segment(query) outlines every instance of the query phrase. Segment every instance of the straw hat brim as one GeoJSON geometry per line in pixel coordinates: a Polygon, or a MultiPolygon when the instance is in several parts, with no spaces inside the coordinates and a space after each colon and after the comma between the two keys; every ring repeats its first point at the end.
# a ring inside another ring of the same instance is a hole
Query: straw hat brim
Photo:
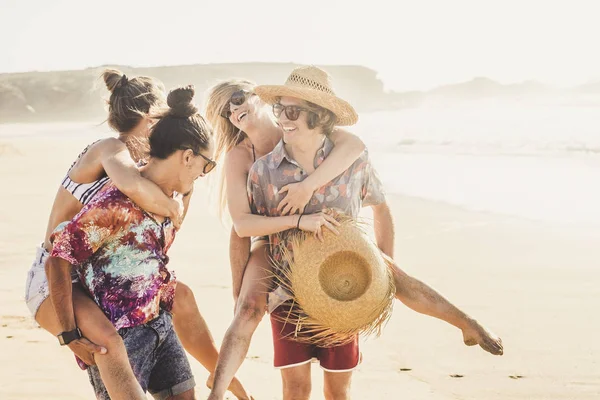
{"type": "Polygon", "coordinates": [[[336,126],[348,126],[356,124],[358,120],[358,115],[354,108],[346,101],[336,96],[319,90],[308,88],[297,87],[286,85],[260,85],[255,88],[255,93],[265,102],[269,104],[274,104],[278,97],[294,97],[311,102],[332,112],[336,115],[336,126]]]}
{"type": "Polygon", "coordinates": [[[391,271],[380,251],[360,226],[360,222],[344,215],[335,217],[342,223],[338,228],[339,236],[325,230],[323,244],[313,236],[300,232],[292,238],[293,255],[282,246],[282,252],[290,267],[284,273],[286,279],[280,279],[279,284],[284,286],[292,295],[295,306],[282,320],[298,325],[301,329],[292,340],[324,346],[338,345],[352,341],[357,334],[367,335],[372,334],[379,335],[383,326],[390,317],[394,301],[395,287],[391,271]],[[345,282],[331,282],[331,280],[349,281],[349,287],[334,292],[345,282]],[[328,281],[324,281],[324,270],[328,270],[328,281]]]}

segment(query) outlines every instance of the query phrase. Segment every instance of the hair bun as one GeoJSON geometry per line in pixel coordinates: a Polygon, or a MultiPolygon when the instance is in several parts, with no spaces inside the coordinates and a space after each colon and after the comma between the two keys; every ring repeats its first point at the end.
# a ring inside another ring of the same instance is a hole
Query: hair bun
{"type": "Polygon", "coordinates": [[[189,85],[184,87],[179,87],[170,91],[167,98],[167,103],[170,108],[170,114],[177,117],[186,118],[198,113],[198,108],[192,103],[195,93],[194,85],[189,85]]]}
{"type": "Polygon", "coordinates": [[[107,69],[102,73],[102,78],[103,78],[107,88],[111,93],[115,90],[127,84],[128,80],[127,76],[122,72],[118,70],[114,69],[107,69]]]}

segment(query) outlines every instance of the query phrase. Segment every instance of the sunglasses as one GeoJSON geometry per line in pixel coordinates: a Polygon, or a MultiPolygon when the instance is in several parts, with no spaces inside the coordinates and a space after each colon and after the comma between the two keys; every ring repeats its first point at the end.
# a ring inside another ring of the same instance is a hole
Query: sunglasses
{"type": "Polygon", "coordinates": [[[224,107],[220,114],[224,119],[229,119],[232,113],[230,109],[232,103],[235,106],[241,106],[246,102],[248,98],[252,96],[254,93],[244,90],[238,90],[232,94],[228,103],[224,107]]]}
{"type": "Polygon", "coordinates": [[[192,149],[188,147],[181,147],[180,150],[190,150],[196,155],[197,155],[201,156],[205,161],[206,159],[207,163],[203,168],[203,174],[207,174],[213,170],[216,166],[217,165],[216,161],[213,160],[207,157],[200,153],[197,153],[192,149]]]}
{"type": "Polygon", "coordinates": [[[276,102],[273,106],[273,113],[276,118],[280,118],[281,114],[284,112],[288,120],[292,121],[296,121],[299,117],[302,111],[310,112],[310,110],[308,109],[293,105],[285,106],[276,102]]]}
{"type": "Polygon", "coordinates": [[[203,169],[203,172],[205,175],[212,171],[216,166],[217,164],[215,161],[207,157],[200,153],[198,154],[207,161],[207,165],[206,163],[203,169]]]}

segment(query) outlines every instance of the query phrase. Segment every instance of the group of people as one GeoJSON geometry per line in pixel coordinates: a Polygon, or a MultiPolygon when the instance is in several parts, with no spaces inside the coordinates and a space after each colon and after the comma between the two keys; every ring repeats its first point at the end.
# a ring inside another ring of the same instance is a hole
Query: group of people
{"type": "MultiPolygon", "coordinates": [[[[38,323],[72,350],[80,367],[88,372],[97,399],[144,399],[147,390],[157,399],[194,399],[195,383],[186,352],[201,363],[210,373],[207,383],[211,389],[209,399],[223,399],[228,389],[239,399],[251,399],[249,391],[234,377],[247,353],[253,333],[266,313],[271,317],[275,367],[281,370],[284,399],[309,399],[311,391],[310,361],[317,359],[324,371],[324,394],[326,399],[349,399],[352,372],[361,362],[358,336],[342,344],[323,346],[295,340],[294,334],[306,329],[278,318],[293,306],[293,299],[283,282],[289,258],[282,256],[294,233],[303,231],[326,243],[324,231],[337,232],[337,211],[356,218],[362,207],[372,207],[376,245],[389,261],[394,259],[394,224],[381,183],[361,139],[341,127],[355,124],[359,118],[351,105],[335,95],[328,73],[312,65],[293,69],[284,85],[257,85],[249,80],[230,79],[209,89],[203,117],[194,103],[195,92],[192,86],[175,88],[166,95],[161,83],[150,77],[128,77],[118,70],[106,70],[102,76],[110,93],[107,122],[119,135],[89,144],[70,167],[56,195],[43,242],[39,246],[26,283],[26,303],[38,323]],[[230,258],[235,314],[219,351],[198,308],[191,288],[178,280],[166,255],[187,212],[195,180],[212,172],[218,163],[224,164],[219,169],[219,194],[221,211],[228,210],[233,224],[230,237],[230,258]]],[[[423,282],[403,272],[394,262],[389,263],[397,299],[416,311],[441,319],[461,329],[466,345],[479,345],[491,354],[503,354],[502,341],[423,282]]]]}

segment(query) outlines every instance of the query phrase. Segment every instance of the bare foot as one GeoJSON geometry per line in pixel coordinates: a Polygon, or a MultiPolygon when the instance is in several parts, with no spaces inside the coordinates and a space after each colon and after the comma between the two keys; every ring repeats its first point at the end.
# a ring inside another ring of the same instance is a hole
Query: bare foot
{"type": "Polygon", "coordinates": [[[253,398],[246,390],[238,379],[234,377],[231,383],[228,388],[229,391],[239,400],[253,400],[253,398]]]}
{"type": "Polygon", "coordinates": [[[471,320],[468,326],[463,329],[463,336],[464,342],[467,346],[480,345],[482,349],[494,355],[503,355],[503,349],[502,340],[494,334],[486,329],[475,320],[471,320]]]}
{"type": "MultiPolygon", "coordinates": [[[[234,377],[228,388],[229,391],[239,400],[253,400],[253,398],[246,390],[238,379],[234,377]]],[[[214,374],[211,373],[208,378],[206,382],[206,386],[210,389],[212,389],[214,382],[214,374]]],[[[208,398],[211,399],[211,397],[208,398]]]]}

